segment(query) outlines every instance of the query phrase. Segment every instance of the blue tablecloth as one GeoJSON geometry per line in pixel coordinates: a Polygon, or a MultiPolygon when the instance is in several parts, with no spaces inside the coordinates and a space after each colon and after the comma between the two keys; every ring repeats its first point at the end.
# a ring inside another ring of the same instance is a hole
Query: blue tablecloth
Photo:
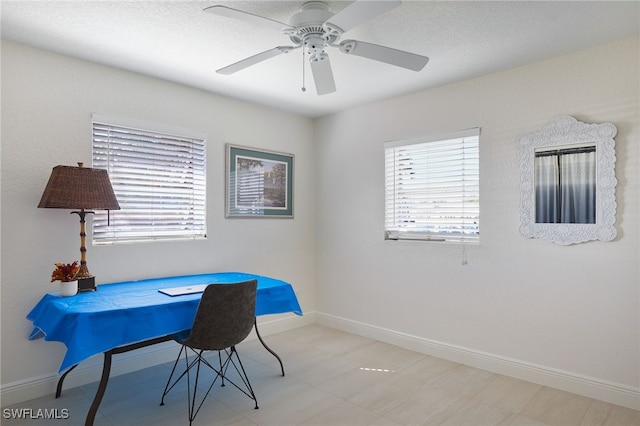
{"type": "Polygon", "coordinates": [[[159,292],[163,288],[215,283],[233,283],[254,279],[258,280],[256,315],[274,314],[290,312],[303,315],[292,286],[284,281],[262,276],[235,272],[223,272],[142,280],[100,285],[98,291],[83,292],[71,297],[63,297],[57,292],[47,293],[26,317],[33,322],[35,328],[28,339],[36,339],[42,337],[46,340],[59,341],[66,345],[67,350],[60,368],[60,372],[94,355],[122,346],[172,334],[191,327],[201,294],[184,295],[171,297],[159,292]]]}

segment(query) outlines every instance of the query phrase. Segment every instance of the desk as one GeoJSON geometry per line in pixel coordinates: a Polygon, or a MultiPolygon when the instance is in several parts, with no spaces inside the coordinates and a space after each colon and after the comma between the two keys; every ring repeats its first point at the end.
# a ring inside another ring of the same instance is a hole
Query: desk
{"type": "MultiPolygon", "coordinates": [[[[112,355],[171,340],[169,335],[191,328],[201,294],[195,294],[171,297],[157,291],[163,288],[216,283],[232,283],[254,279],[258,281],[256,305],[256,316],[290,312],[303,315],[292,286],[284,281],[257,275],[234,272],[219,273],[191,275],[123,282],[100,285],[97,292],[83,292],[71,297],[62,297],[56,292],[46,294],[26,317],[34,323],[34,330],[28,338],[32,340],[43,337],[47,340],[63,342],[68,349],[58,372],[66,371],[60,379],[56,396],[60,395],[63,378],[82,361],[97,354],[104,353],[104,360],[102,378],[85,424],[91,426],[107,385],[112,355]]],[[[262,345],[277,358],[285,375],[281,360],[263,341],[258,331],[256,322],[256,332],[262,345]]]]}

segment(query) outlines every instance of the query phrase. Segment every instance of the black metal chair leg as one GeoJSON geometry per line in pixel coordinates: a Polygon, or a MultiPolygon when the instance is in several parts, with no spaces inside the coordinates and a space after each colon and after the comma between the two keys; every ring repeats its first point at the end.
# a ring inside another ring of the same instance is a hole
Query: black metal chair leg
{"type": "Polygon", "coordinates": [[[184,350],[186,350],[184,346],[182,346],[174,364],[168,380],[164,389],[160,404],[162,407],[164,404],[164,398],[173,387],[184,375],[184,373],[177,379],[176,380],[173,385],[170,386],[171,380],[173,376],[178,363],[180,361],[183,349],[184,350]]]}
{"type": "MultiPolygon", "coordinates": [[[[189,409],[189,425],[191,426],[192,422],[199,411],[202,404],[207,395],[203,399],[197,410],[195,408],[196,403],[199,378],[202,356],[203,351],[201,349],[196,355],[196,373],[195,382],[193,388],[193,394],[192,398],[188,398],[188,402],[190,402],[189,409]]],[[[188,387],[187,391],[189,395],[190,395],[189,372],[187,372],[188,382],[188,387]]]]}
{"type": "MultiPolygon", "coordinates": [[[[231,355],[235,354],[237,360],[240,366],[242,373],[241,378],[250,393],[250,398],[254,399],[255,405],[254,409],[258,409],[257,398],[253,390],[241,360],[234,345],[231,349],[231,355]]],[[[237,368],[235,369],[239,372],[237,368]]],[[[234,366],[235,368],[235,363],[234,366]]]]}
{"type": "Polygon", "coordinates": [[[218,352],[219,364],[220,372],[223,373],[219,376],[221,376],[221,387],[225,387],[225,374],[224,376],[225,371],[223,371],[223,366],[222,362],[221,351],[216,351],[218,352]]]}

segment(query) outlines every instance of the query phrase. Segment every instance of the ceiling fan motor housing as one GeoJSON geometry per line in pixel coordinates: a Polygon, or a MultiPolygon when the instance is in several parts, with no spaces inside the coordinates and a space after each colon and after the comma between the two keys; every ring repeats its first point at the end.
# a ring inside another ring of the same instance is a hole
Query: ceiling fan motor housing
{"type": "Polygon", "coordinates": [[[334,15],[329,9],[326,3],[319,1],[311,1],[303,4],[299,12],[291,17],[289,24],[295,29],[286,29],[282,31],[290,37],[291,41],[297,45],[303,45],[310,56],[310,60],[315,61],[320,61],[328,58],[324,52],[324,48],[333,43],[341,36],[342,30],[325,22],[334,15]]]}

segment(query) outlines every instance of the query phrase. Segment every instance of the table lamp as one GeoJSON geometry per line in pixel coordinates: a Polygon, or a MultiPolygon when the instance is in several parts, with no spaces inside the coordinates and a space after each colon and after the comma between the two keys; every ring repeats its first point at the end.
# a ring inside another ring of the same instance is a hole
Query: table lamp
{"type": "Polygon", "coordinates": [[[95,214],[91,209],[100,210],[120,210],[119,205],[111,184],[107,171],[102,169],[86,168],[79,162],[77,167],[59,165],[54,167],[39,204],[39,208],[77,209],[77,211],[72,211],[71,214],[78,214],[80,218],[81,260],[80,267],[76,277],[78,281],[78,291],[98,290],[95,284],[95,278],[88,270],[86,259],[86,243],[85,214],[95,214]]]}

